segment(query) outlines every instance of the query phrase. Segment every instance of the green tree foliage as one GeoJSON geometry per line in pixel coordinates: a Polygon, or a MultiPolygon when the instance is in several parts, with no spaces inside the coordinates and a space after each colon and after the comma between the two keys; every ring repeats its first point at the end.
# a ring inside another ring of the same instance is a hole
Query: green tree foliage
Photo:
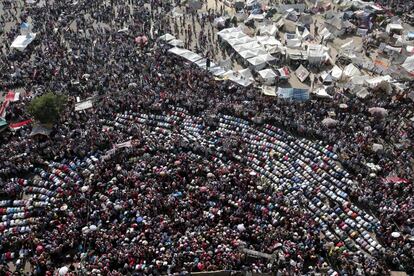
{"type": "Polygon", "coordinates": [[[67,101],[67,97],[62,95],[57,95],[51,92],[49,92],[41,96],[34,98],[31,102],[28,107],[28,111],[34,118],[34,119],[43,124],[52,124],[56,122],[59,118],[60,112],[64,109],[66,101],[67,101]]]}

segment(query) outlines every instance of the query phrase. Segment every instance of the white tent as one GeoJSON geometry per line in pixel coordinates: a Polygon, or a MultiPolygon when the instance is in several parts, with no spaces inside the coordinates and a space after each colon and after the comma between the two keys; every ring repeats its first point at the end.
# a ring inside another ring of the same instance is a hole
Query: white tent
{"type": "Polygon", "coordinates": [[[251,58],[247,60],[253,69],[257,71],[262,69],[265,68],[267,63],[265,59],[260,56],[256,56],[256,57],[251,58]]]}
{"type": "Polygon", "coordinates": [[[234,27],[230,28],[227,28],[222,30],[217,33],[218,36],[222,37],[226,35],[227,34],[239,32],[241,32],[241,29],[238,27],[234,27]]]}
{"type": "Polygon", "coordinates": [[[247,59],[257,56],[267,54],[267,52],[263,49],[259,48],[255,48],[257,49],[247,50],[239,53],[242,58],[247,59]]]}
{"type": "Polygon", "coordinates": [[[332,68],[331,73],[331,75],[333,80],[337,80],[341,79],[342,73],[342,69],[340,68],[336,65],[332,68]]]}
{"type": "Polygon", "coordinates": [[[172,40],[176,39],[176,37],[168,33],[166,34],[161,36],[158,38],[162,41],[164,41],[168,42],[172,40]]]}
{"type": "Polygon", "coordinates": [[[236,52],[241,52],[247,50],[251,50],[257,48],[262,48],[262,46],[258,43],[256,41],[252,41],[254,42],[251,42],[244,44],[235,45],[233,48],[236,52]]]}
{"type": "Polygon", "coordinates": [[[243,51],[239,53],[242,58],[247,59],[254,57],[258,56],[257,55],[254,51],[250,50],[247,50],[243,51]]]}
{"type": "Polygon", "coordinates": [[[226,41],[230,44],[230,45],[234,47],[236,45],[245,44],[250,42],[254,42],[256,40],[247,36],[244,37],[231,39],[226,41]]]}
{"type": "Polygon", "coordinates": [[[238,71],[238,74],[242,77],[240,78],[245,79],[253,82],[254,80],[254,78],[250,70],[251,69],[245,68],[247,69],[242,69],[238,71]]]}
{"type": "Polygon", "coordinates": [[[228,33],[224,33],[219,36],[222,38],[222,39],[227,41],[228,40],[238,38],[246,37],[247,35],[241,31],[239,30],[236,31],[228,33]]]}
{"type": "Polygon", "coordinates": [[[266,54],[259,55],[257,56],[263,59],[267,62],[270,63],[276,60],[276,58],[271,55],[266,53],[266,54]]]}
{"type": "Polygon", "coordinates": [[[181,55],[181,56],[186,59],[194,63],[199,60],[203,58],[199,55],[195,53],[191,52],[187,52],[181,55]]]}
{"type": "Polygon", "coordinates": [[[272,36],[256,36],[257,41],[263,46],[269,46],[267,45],[274,46],[282,46],[282,43],[274,37],[272,36]]]}
{"type": "Polygon", "coordinates": [[[410,73],[413,73],[414,71],[414,55],[409,57],[408,57],[401,66],[405,69],[410,73]]]}
{"type": "Polygon", "coordinates": [[[262,82],[267,85],[272,85],[275,81],[277,75],[275,73],[272,69],[265,69],[258,72],[258,73],[262,82]]]}
{"type": "Polygon", "coordinates": [[[182,54],[187,53],[191,53],[191,51],[189,51],[189,50],[176,47],[170,49],[167,51],[173,54],[181,56],[182,54]]]}
{"type": "Polygon", "coordinates": [[[168,44],[175,47],[179,47],[183,48],[184,46],[184,42],[181,40],[177,39],[173,39],[169,41],[168,40],[168,44]]]}
{"type": "Polygon", "coordinates": [[[20,51],[21,51],[25,50],[30,43],[35,39],[36,35],[36,33],[31,33],[27,35],[21,35],[17,36],[15,40],[12,43],[11,48],[14,48],[20,51]]]}
{"type": "Polygon", "coordinates": [[[190,51],[186,49],[182,49],[175,47],[176,48],[169,49],[168,52],[175,54],[184,58],[194,63],[202,58],[201,56],[190,51]]]}
{"type": "Polygon", "coordinates": [[[346,79],[352,77],[361,75],[361,74],[360,70],[351,63],[352,64],[350,64],[344,68],[342,76],[346,79]]]}

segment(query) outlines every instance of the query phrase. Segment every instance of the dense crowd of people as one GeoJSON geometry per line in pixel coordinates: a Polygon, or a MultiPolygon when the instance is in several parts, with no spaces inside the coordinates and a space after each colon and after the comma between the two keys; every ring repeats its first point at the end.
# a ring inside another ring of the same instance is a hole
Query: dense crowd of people
{"type": "MultiPolygon", "coordinates": [[[[333,101],[312,100],[299,103],[262,96],[254,87],[244,88],[228,81],[217,82],[208,72],[170,55],[156,37],[174,29],[174,23],[165,15],[172,7],[161,1],[133,1],[127,2],[113,0],[108,2],[90,1],[57,1],[40,7],[14,2],[4,3],[0,24],[14,20],[17,24],[3,34],[5,41],[0,65],[1,89],[6,91],[23,87],[25,98],[8,106],[7,121],[21,121],[29,118],[25,107],[32,98],[48,91],[69,95],[69,102],[49,139],[30,137],[31,126],[1,134],[0,174],[4,200],[0,201],[2,272],[8,273],[12,262],[21,271],[28,262],[35,275],[50,275],[66,265],[70,273],[78,272],[146,275],[227,269],[263,272],[277,271],[281,275],[321,275],[385,275],[392,269],[413,272],[414,201],[413,196],[413,119],[412,103],[403,92],[360,100],[338,90],[333,101]],[[7,47],[19,31],[19,25],[30,17],[39,38],[24,52],[11,51],[7,47]],[[94,95],[94,108],[79,112],[74,111],[75,97],[86,98],[94,95]],[[328,113],[335,113],[339,125],[329,129],[321,123],[328,113]],[[274,260],[248,257],[245,248],[273,255],[274,260]],[[374,116],[367,110],[372,107],[381,107],[387,109],[387,116],[374,116]],[[136,44],[135,36],[148,36],[147,44],[136,44]],[[373,144],[383,144],[383,150],[373,151],[373,144]],[[117,32],[127,26],[128,32],[117,32]]],[[[213,18],[200,19],[188,14],[180,23],[188,37],[187,44],[191,44],[191,35],[211,41],[208,30],[201,34],[191,30],[191,20],[201,20],[208,29],[213,18]]]]}

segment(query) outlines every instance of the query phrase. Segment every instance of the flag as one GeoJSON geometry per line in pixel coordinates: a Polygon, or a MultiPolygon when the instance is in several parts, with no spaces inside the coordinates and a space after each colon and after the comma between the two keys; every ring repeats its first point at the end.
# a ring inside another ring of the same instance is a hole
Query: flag
{"type": "Polygon", "coordinates": [[[16,93],[12,91],[9,91],[5,98],[5,102],[6,101],[14,102],[19,100],[20,94],[21,93],[16,93]]]}
{"type": "Polygon", "coordinates": [[[28,119],[30,120],[26,120],[21,122],[10,124],[9,125],[10,129],[15,130],[17,130],[31,123],[32,121],[32,119],[28,119]]]}

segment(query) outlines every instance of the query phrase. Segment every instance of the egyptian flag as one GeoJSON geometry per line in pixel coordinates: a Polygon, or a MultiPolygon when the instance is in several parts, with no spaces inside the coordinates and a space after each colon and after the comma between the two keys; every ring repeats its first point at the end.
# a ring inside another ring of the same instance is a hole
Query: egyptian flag
{"type": "Polygon", "coordinates": [[[10,124],[9,125],[10,129],[13,130],[17,130],[31,123],[32,121],[32,119],[28,119],[30,120],[26,120],[21,122],[10,124]]]}

